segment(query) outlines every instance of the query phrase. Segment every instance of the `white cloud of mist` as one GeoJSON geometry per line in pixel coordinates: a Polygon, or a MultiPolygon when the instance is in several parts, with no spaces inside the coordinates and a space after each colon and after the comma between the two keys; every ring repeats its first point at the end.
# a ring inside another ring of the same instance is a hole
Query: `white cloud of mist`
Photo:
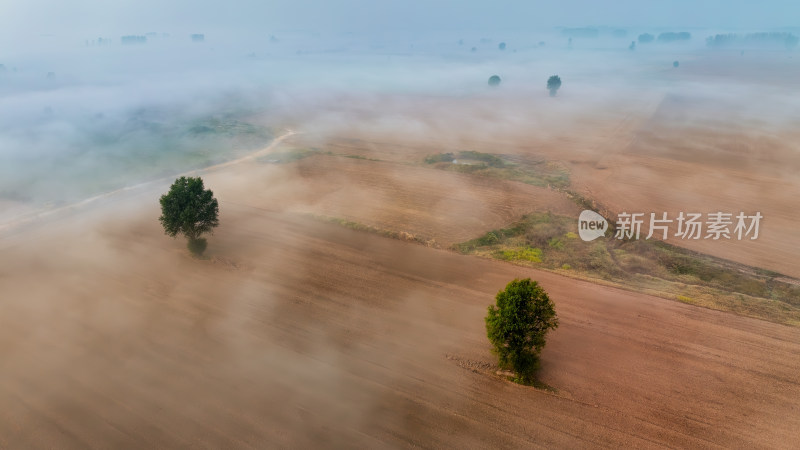
{"type": "Polygon", "coordinates": [[[13,200],[64,201],[228,158],[248,145],[214,139],[195,130],[223,122],[234,127],[253,122],[268,134],[285,124],[308,132],[377,131],[420,140],[432,138],[455,145],[465,139],[549,139],[563,137],[567,129],[611,109],[624,110],[625,100],[691,90],[710,98],[720,95],[734,97],[753,117],[762,114],[760,122],[790,121],[793,104],[781,88],[769,88],[756,80],[765,73],[784,70],[794,52],[772,52],[767,60],[753,60],[745,77],[725,80],[724,67],[740,64],[724,58],[712,62],[703,40],[724,24],[756,26],[786,13],[787,7],[759,5],[759,13],[749,14],[751,7],[721,9],[720,2],[655,4],[623,2],[605,8],[593,3],[564,5],[494,4],[449,2],[388,4],[360,1],[273,3],[243,2],[236,4],[173,2],[166,5],[148,1],[107,5],[84,1],[66,4],[37,1],[4,6],[0,35],[15,36],[0,54],[0,157],[0,197],[13,200]],[[660,25],[679,22],[690,6],[695,13],[688,25],[705,24],[709,29],[690,29],[694,38],[688,43],[640,45],[634,53],[626,48],[642,32],[658,33],[660,25]],[[557,25],[603,25],[598,39],[574,38],[571,49],[557,25]],[[547,76],[558,73],[565,81],[557,103],[547,98],[544,86],[547,76]],[[151,32],[145,45],[121,45],[119,36],[151,32]],[[489,89],[485,81],[495,73],[503,78],[500,89],[489,89]],[[629,24],[623,37],[613,37],[614,24],[629,24]],[[190,32],[206,33],[205,43],[192,43],[190,32]],[[682,59],[681,71],[672,70],[671,61],[682,59]],[[497,50],[500,42],[508,43],[505,51],[497,50]]]}

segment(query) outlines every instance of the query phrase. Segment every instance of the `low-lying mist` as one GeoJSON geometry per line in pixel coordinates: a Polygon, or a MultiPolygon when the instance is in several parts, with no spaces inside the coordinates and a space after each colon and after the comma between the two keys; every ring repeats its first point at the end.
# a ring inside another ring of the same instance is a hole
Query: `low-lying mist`
{"type": "Polygon", "coordinates": [[[523,32],[435,33],[369,35],[297,32],[245,36],[235,32],[194,36],[161,32],[136,34],[137,38],[39,36],[0,57],[0,207],[7,214],[17,208],[32,208],[74,201],[88,196],[224,161],[265,146],[283,128],[314,134],[369,134],[455,145],[470,141],[497,141],[507,145],[541,145],[552,139],[582,139],[577,131],[609,116],[633,114],[668,94],[691,99],[698,108],[670,120],[682,125],[688,121],[739,120],[765,129],[793,122],[796,100],[785,95],[792,81],[770,85],[759,80],[796,66],[794,50],[779,47],[741,50],[710,48],[704,37],[718,35],[720,30],[692,30],[692,39],[664,43],[658,30],[632,30],[604,27],[523,32]],[[549,97],[545,85],[548,76],[558,74],[565,82],[556,97],[549,97]],[[503,81],[495,88],[487,85],[490,75],[498,75],[503,81]],[[649,31],[659,38],[650,43],[641,37],[649,31]]]}

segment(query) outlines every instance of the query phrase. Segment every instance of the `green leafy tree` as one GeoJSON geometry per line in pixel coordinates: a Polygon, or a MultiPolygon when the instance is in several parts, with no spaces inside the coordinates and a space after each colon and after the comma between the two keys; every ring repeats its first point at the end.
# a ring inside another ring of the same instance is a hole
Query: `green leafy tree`
{"type": "Polygon", "coordinates": [[[501,82],[501,78],[497,75],[492,75],[489,79],[488,81],[488,85],[494,87],[499,86],[501,82]]]}
{"type": "Polygon", "coordinates": [[[212,233],[214,227],[218,226],[218,202],[214,197],[212,191],[204,188],[203,180],[199,177],[180,177],[172,185],[168,193],[161,196],[160,200],[162,215],[158,218],[164,228],[166,234],[172,237],[182,234],[188,239],[188,247],[191,252],[198,255],[202,254],[206,247],[206,240],[200,237],[205,233],[212,233]]]}
{"type": "Polygon", "coordinates": [[[499,292],[496,297],[496,305],[489,306],[485,320],[488,338],[493,346],[493,351],[498,357],[501,368],[513,370],[520,381],[527,383],[532,381],[531,376],[538,366],[540,350],[544,347],[547,333],[558,326],[558,319],[552,302],[545,291],[537,283],[528,278],[522,280],[516,279],[508,284],[505,289],[499,292]]]}
{"type": "Polygon", "coordinates": [[[558,75],[550,76],[547,82],[547,88],[550,93],[550,96],[555,96],[558,90],[561,86],[562,82],[558,75]]]}

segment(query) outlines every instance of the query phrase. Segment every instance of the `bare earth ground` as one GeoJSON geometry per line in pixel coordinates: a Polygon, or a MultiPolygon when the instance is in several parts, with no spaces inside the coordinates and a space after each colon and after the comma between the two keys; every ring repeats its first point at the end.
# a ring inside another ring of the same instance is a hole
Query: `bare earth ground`
{"type": "Polygon", "coordinates": [[[347,158],[315,157],[298,162],[296,182],[298,192],[309,191],[315,194],[301,205],[293,206],[292,210],[348,219],[385,229],[404,231],[427,238],[432,238],[444,246],[468,240],[489,230],[502,227],[534,210],[548,210],[558,214],[577,215],[580,209],[565,197],[545,188],[500,180],[382,162],[364,161],[347,158]]]}
{"type": "Polygon", "coordinates": [[[729,121],[712,125],[706,120],[716,106],[711,101],[697,102],[674,96],[665,98],[650,120],[626,133],[630,140],[627,145],[608,148],[607,156],[595,164],[588,163],[576,171],[578,182],[585,180],[586,190],[616,212],[668,213],[673,220],[681,212],[709,213],[716,212],[754,214],[758,211],[763,215],[758,240],[683,240],[673,237],[668,242],[716,256],[794,276],[800,276],[797,254],[800,243],[796,225],[800,222],[800,211],[797,207],[797,194],[800,190],[800,179],[796,175],[800,165],[800,153],[796,130],[785,128],[777,130],[763,130],[759,125],[729,121]],[[674,123],[682,116],[685,122],[674,123]]]}
{"type": "MultiPolygon", "coordinates": [[[[371,448],[405,446],[470,448],[483,447],[793,447],[800,424],[800,330],[565,278],[549,273],[450,253],[316,222],[297,212],[346,211],[396,224],[395,215],[418,212],[419,232],[435,233],[441,222],[421,199],[455,205],[447,213],[459,218],[466,201],[451,189],[431,190],[429,175],[413,167],[380,171],[386,181],[371,180],[361,165],[382,163],[337,159],[330,173],[320,169],[317,156],[286,167],[248,162],[203,175],[221,201],[221,226],[210,240],[207,261],[188,258],[183,242],[162,236],[155,199],[170,183],[121,194],[31,230],[8,234],[0,241],[0,291],[4,302],[0,325],[0,447],[116,448],[345,447],[371,448]],[[554,299],[561,322],[544,351],[541,378],[556,394],[517,385],[495,377],[482,320],[496,292],[514,277],[538,279],[554,299]],[[338,175],[364,184],[346,196],[335,188],[338,175]],[[386,207],[379,199],[389,191],[404,193],[386,207]],[[358,191],[365,200],[351,204],[344,200],[358,191]]],[[[449,173],[426,169],[444,185],[474,190],[477,221],[446,232],[470,234],[513,214],[489,205],[517,197],[500,183],[490,186],[449,173]]]]}
{"type": "MultiPolygon", "coordinates": [[[[572,188],[599,202],[613,217],[622,212],[667,214],[674,219],[679,212],[753,214],[757,211],[763,215],[758,239],[741,241],[683,240],[673,236],[667,242],[716,256],[800,278],[798,259],[800,211],[796,198],[800,190],[800,140],[795,126],[800,117],[789,101],[794,98],[794,80],[777,74],[774,60],[757,71],[750,60],[727,62],[727,77],[715,72],[715,64],[700,57],[681,66],[685,84],[673,87],[633,88],[625,95],[620,94],[586,105],[581,96],[599,93],[567,91],[554,99],[537,98],[528,93],[501,92],[490,97],[447,99],[421,97],[412,100],[387,97],[375,102],[385,112],[376,118],[348,111],[331,110],[350,119],[347,126],[315,141],[313,136],[299,135],[294,141],[301,145],[316,145],[335,152],[407,164],[421,164],[427,154],[473,150],[518,158],[544,159],[560,163],[571,172],[572,188]],[[770,79],[770,86],[755,81],[762,75],[770,79]],[[688,80],[720,87],[694,86],[688,80]]],[[[785,75],[788,66],[797,69],[797,62],[778,65],[785,75]]],[[[368,215],[360,215],[361,220],[374,220],[368,215]]]]}

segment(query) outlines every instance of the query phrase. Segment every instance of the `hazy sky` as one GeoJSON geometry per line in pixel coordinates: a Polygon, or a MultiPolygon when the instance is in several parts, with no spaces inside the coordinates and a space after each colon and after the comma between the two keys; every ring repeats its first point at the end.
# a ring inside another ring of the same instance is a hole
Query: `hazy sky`
{"type": "Polygon", "coordinates": [[[179,31],[233,28],[250,32],[296,29],[330,31],[513,29],[536,27],[601,25],[654,27],[667,26],[689,27],[754,28],[800,26],[800,7],[796,1],[754,0],[561,0],[557,1],[503,0],[415,0],[393,1],[367,0],[133,0],[110,1],[88,0],[0,0],[0,30],[3,34],[26,35],[48,33],[64,33],[85,35],[179,31]]]}

